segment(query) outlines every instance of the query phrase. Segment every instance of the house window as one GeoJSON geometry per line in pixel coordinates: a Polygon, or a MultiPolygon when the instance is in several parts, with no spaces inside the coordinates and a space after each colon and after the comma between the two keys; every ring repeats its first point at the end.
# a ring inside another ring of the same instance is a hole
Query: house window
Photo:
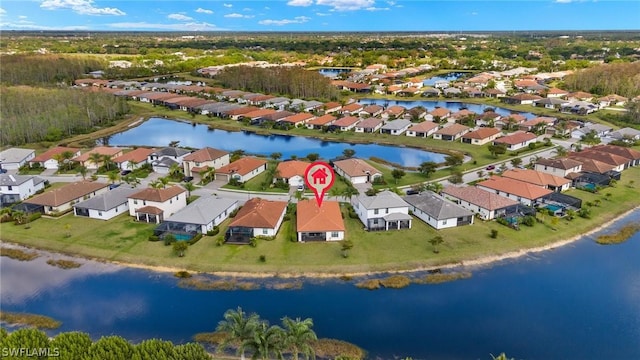
{"type": "Polygon", "coordinates": [[[389,213],[389,209],[387,207],[385,210],[385,214],[388,214],[389,213]]]}
{"type": "Polygon", "coordinates": [[[267,235],[268,233],[268,229],[262,229],[262,233],[263,235],[267,235]]]}
{"type": "Polygon", "coordinates": [[[146,200],[143,200],[143,205],[146,205],[146,200]]]}
{"type": "Polygon", "coordinates": [[[172,199],[170,199],[170,204],[172,204],[172,199]]]}
{"type": "Polygon", "coordinates": [[[447,224],[447,220],[443,220],[442,224],[445,225],[447,224]]]}
{"type": "Polygon", "coordinates": [[[379,213],[379,209],[374,209],[374,215],[378,215],[379,213]]]}
{"type": "Polygon", "coordinates": [[[137,205],[138,203],[138,201],[134,199],[133,201],[134,205],[137,205]]]}
{"type": "Polygon", "coordinates": [[[373,224],[376,225],[378,224],[378,219],[376,218],[377,219],[373,219],[373,224]]]}
{"type": "Polygon", "coordinates": [[[98,216],[102,216],[102,212],[100,210],[98,213],[98,216]]]}
{"type": "Polygon", "coordinates": [[[9,191],[12,190],[12,186],[8,186],[8,189],[9,191]]]}
{"type": "Polygon", "coordinates": [[[332,238],[336,238],[339,237],[339,233],[337,232],[331,232],[331,236],[332,238]]]}

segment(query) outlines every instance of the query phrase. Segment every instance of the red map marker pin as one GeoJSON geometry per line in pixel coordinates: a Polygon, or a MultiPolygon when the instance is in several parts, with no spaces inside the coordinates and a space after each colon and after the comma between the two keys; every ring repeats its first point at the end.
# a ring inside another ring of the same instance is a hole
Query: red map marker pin
{"type": "Polygon", "coordinates": [[[321,206],[325,193],[331,188],[335,180],[335,175],[331,166],[324,162],[319,161],[311,164],[306,168],[304,178],[306,186],[313,191],[319,208],[321,206]]]}

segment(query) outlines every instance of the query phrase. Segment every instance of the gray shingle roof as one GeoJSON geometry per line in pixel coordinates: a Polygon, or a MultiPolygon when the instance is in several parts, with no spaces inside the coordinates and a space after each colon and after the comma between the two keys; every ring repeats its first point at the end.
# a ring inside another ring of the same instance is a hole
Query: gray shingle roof
{"type": "Polygon", "coordinates": [[[391,121],[382,127],[382,129],[389,130],[399,130],[407,127],[408,126],[412,125],[412,122],[408,120],[404,119],[400,119],[392,121],[391,121]]]}
{"type": "Polygon", "coordinates": [[[220,198],[212,195],[207,197],[203,197],[198,199],[165,220],[166,221],[183,223],[204,225],[208,224],[234,204],[239,201],[236,200],[220,198]]]}
{"type": "Polygon", "coordinates": [[[0,152],[0,163],[15,163],[20,162],[26,159],[30,154],[35,153],[35,150],[30,149],[16,148],[10,148],[0,152]]]}
{"type": "Polygon", "coordinates": [[[101,211],[107,211],[127,202],[130,195],[139,191],[138,189],[123,185],[119,187],[102,194],[76,204],[73,207],[91,209],[101,211]]]}
{"type": "Polygon", "coordinates": [[[163,156],[168,156],[179,157],[190,153],[191,151],[190,150],[174,147],[165,147],[151,154],[152,155],[156,155],[160,157],[163,156]]]}
{"type": "Polygon", "coordinates": [[[455,204],[432,192],[427,192],[415,195],[409,195],[404,197],[405,201],[435,219],[440,220],[474,215],[471,211],[465,209],[455,204]]]}
{"type": "Polygon", "coordinates": [[[0,185],[5,186],[18,186],[24,183],[33,178],[34,185],[39,184],[45,180],[37,176],[23,175],[16,175],[2,174],[0,177],[0,185]]]}
{"type": "Polygon", "coordinates": [[[409,205],[397,194],[387,190],[386,190],[374,196],[370,196],[362,195],[358,197],[358,201],[367,209],[395,208],[400,207],[408,207],[409,205]]]}

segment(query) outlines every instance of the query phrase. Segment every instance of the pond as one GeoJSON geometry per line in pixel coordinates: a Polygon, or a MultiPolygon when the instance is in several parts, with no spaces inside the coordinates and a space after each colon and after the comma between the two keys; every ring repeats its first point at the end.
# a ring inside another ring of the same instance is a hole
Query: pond
{"type": "Polygon", "coordinates": [[[426,87],[427,86],[433,87],[437,81],[445,81],[452,82],[457,80],[461,78],[462,77],[470,75],[470,73],[460,72],[451,72],[444,74],[440,75],[431,77],[424,80],[423,83],[426,87]]]}
{"type": "MultiPolygon", "coordinates": [[[[337,338],[359,345],[368,351],[371,359],[387,359],[409,357],[416,359],[491,359],[490,355],[505,352],[511,357],[533,359],[640,359],[640,232],[621,245],[598,246],[591,235],[565,247],[496,264],[491,267],[474,268],[472,278],[438,285],[413,285],[401,290],[386,289],[371,291],[355,288],[353,281],[329,280],[305,282],[302,289],[288,290],[220,291],[197,291],[180,288],[172,275],[91,262],[75,270],[63,270],[46,265],[44,256],[28,263],[3,258],[0,263],[1,299],[2,310],[37,313],[61,320],[64,324],[57,331],[85,330],[94,338],[115,333],[133,341],[157,337],[179,342],[189,341],[194,333],[212,331],[226,310],[240,306],[248,312],[255,312],[271,323],[279,323],[283,316],[314,318],[315,330],[320,337],[337,338]]],[[[640,222],[640,209],[605,230],[611,232],[626,224],[640,222]]]]}
{"type": "Polygon", "coordinates": [[[334,78],[338,77],[340,74],[344,73],[348,73],[352,71],[352,69],[346,68],[322,68],[318,70],[320,74],[333,79],[334,78]]]}
{"type": "Polygon", "coordinates": [[[519,112],[504,108],[485,105],[483,104],[477,104],[455,101],[412,100],[398,100],[380,99],[364,98],[358,102],[362,104],[376,104],[386,107],[394,105],[402,106],[408,109],[418,106],[426,108],[429,112],[438,107],[446,108],[452,112],[456,112],[462,109],[467,109],[480,115],[485,109],[490,108],[500,115],[505,116],[515,113],[521,114],[530,120],[538,115],[528,112],[519,112]]]}
{"type": "Polygon", "coordinates": [[[114,135],[107,140],[110,146],[130,146],[134,145],[159,147],[166,146],[172,141],[180,141],[180,146],[199,148],[208,146],[228,151],[243,149],[247,153],[267,156],[275,152],[281,152],[285,160],[292,155],[303,157],[311,153],[318,153],[323,159],[331,159],[341,155],[345,149],[352,149],[356,151],[356,157],[367,158],[374,156],[405,166],[416,166],[425,161],[444,162],[444,155],[412,148],[388,146],[373,144],[353,144],[320,140],[320,139],[283,135],[260,135],[248,132],[235,132],[208,129],[207,125],[199,125],[193,126],[189,123],[157,118],[152,118],[138,126],[114,135]]]}

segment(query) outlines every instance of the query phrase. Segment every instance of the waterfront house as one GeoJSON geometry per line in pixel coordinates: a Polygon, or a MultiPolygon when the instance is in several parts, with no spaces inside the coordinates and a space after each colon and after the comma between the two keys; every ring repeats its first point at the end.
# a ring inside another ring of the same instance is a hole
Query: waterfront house
{"type": "Polygon", "coordinates": [[[336,102],[328,102],[323,105],[324,114],[329,114],[334,112],[338,112],[342,107],[342,105],[340,103],[336,102]]]}
{"type": "Polygon", "coordinates": [[[382,173],[374,167],[370,165],[365,161],[357,158],[351,158],[333,162],[333,165],[337,174],[343,177],[353,184],[371,183],[375,181],[376,178],[382,177],[382,173]]]}
{"type": "Polygon", "coordinates": [[[276,175],[273,180],[274,184],[277,180],[281,180],[288,184],[291,187],[295,187],[304,186],[305,182],[304,177],[306,170],[311,163],[297,160],[286,160],[278,163],[276,170],[276,175]]]}
{"type": "Polygon", "coordinates": [[[266,170],[267,165],[267,161],[265,160],[253,157],[243,157],[227,165],[223,166],[216,170],[215,175],[215,180],[222,179],[228,182],[234,179],[240,182],[245,182],[253,178],[266,170]]]}
{"type": "Polygon", "coordinates": [[[461,142],[476,145],[483,145],[492,141],[502,135],[501,129],[493,128],[489,127],[485,127],[466,133],[461,138],[461,142]]]}
{"type": "Polygon", "coordinates": [[[433,133],[433,138],[435,139],[447,141],[455,141],[460,138],[465,134],[470,131],[469,127],[458,123],[454,123],[440,129],[433,133]]]}
{"type": "Polygon", "coordinates": [[[597,145],[586,150],[589,151],[599,151],[616,155],[620,156],[629,160],[625,166],[625,170],[628,167],[640,165],[640,151],[636,150],[632,148],[614,145],[597,145]]]}
{"type": "Polygon", "coordinates": [[[500,100],[505,103],[515,105],[532,105],[534,101],[542,99],[540,96],[532,94],[525,93],[522,93],[507,97],[502,97],[500,100]]]}
{"type": "Polygon", "coordinates": [[[442,195],[446,198],[466,209],[472,212],[484,220],[490,220],[504,215],[518,206],[519,202],[482,189],[474,186],[464,186],[460,187],[452,186],[448,186],[442,190],[442,195]]]}
{"type": "Polygon", "coordinates": [[[561,177],[565,177],[571,173],[578,173],[582,171],[582,162],[569,158],[560,158],[554,159],[538,158],[534,166],[534,170],[547,173],[553,175],[561,177]]]}
{"type": "Polygon", "coordinates": [[[386,120],[391,119],[395,119],[400,117],[404,114],[406,110],[405,107],[397,105],[392,105],[394,106],[390,106],[385,110],[381,113],[381,117],[386,120]]]}
{"type": "Polygon", "coordinates": [[[384,134],[399,135],[405,132],[405,131],[414,124],[410,120],[404,119],[398,119],[389,122],[384,125],[380,128],[380,132],[384,134]]]}
{"type": "Polygon", "coordinates": [[[193,151],[176,147],[166,147],[152,152],[148,157],[148,162],[152,164],[153,171],[162,174],[168,174],[170,168],[176,164],[181,167],[183,159],[193,151]]]}
{"type": "Polygon", "coordinates": [[[252,198],[245,203],[240,209],[229,225],[225,235],[225,242],[240,244],[248,244],[252,238],[259,236],[271,237],[276,235],[283,221],[287,208],[288,203],[284,201],[276,201],[266,200],[259,198],[252,198]]]}
{"type": "Polygon", "coordinates": [[[95,219],[104,220],[108,220],[114,217],[128,212],[128,197],[140,190],[123,185],[121,186],[86,200],[73,205],[74,215],[77,216],[83,216],[95,219]]]}
{"type": "Polygon", "coordinates": [[[302,113],[295,114],[284,118],[280,120],[280,121],[291,124],[295,126],[297,126],[301,124],[306,124],[307,122],[312,120],[316,118],[316,116],[310,113],[300,112],[302,113]]]}
{"type": "Polygon", "coordinates": [[[194,173],[200,173],[207,170],[209,168],[218,169],[229,164],[230,162],[230,156],[227,151],[215,149],[210,147],[205,147],[189,154],[184,157],[182,163],[185,176],[193,176],[194,173]]]}
{"type": "Polygon", "coordinates": [[[174,235],[177,240],[188,240],[197,234],[206,234],[227,219],[232,212],[238,207],[238,201],[233,199],[226,199],[211,195],[199,198],[169,217],[165,218],[163,222],[155,228],[154,234],[160,236],[169,233],[174,235]]]}
{"type": "Polygon", "coordinates": [[[56,189],[47,191],[41,194],[31,197],[22,203],[40,206],[43,214],[59,214],[71,210],[72,205],[109,191],[109,185],[105,183],[91,182],[85,181],[70,183],[56,189]]]}
{"type": "Polygon", "coordinates": [[[436,132],[439,128],[439,124],[429,121],[423,121],[422,123],[415,124],[408,128],[406,132],[406,136],[421,137],[425,138],[431,135],[436,132]]]}
{"type": "Polygon", "coordinates": [[[427,191],[422,193],[413,195],[408,195],[403,198],[409,205],[412,214],[437,230],[466,225],[473,224],[473,213],[431,191],[427,191]]]}
{"type": "Polygon", "coordinates": [[[520,114],[511,114],[508,116],[504,116],[502,117],[494,123],[495,126],[501,129],[510,129],[526,121],[526,117],[520,114]]]}
{"type": "Polygon", "coordinates": [[[363,194],[352,200],[352,206],[361,221],[365,226],[367,230],[387,230],[411,228],[412,217],[409,214],[409,205],[400,196],[393,192],[386,190],[373,196],[368,196],[363,194]]]}
{"type": "Polygon", "coordinates": [[[112,159],[118,166],[122,170],[131,170],[136,169],[147,163],[149,155],[153,153],[156,149],[140,147],[132,150],[112,159]]]}
{"type": "Polygon", "coordinates": [[[551,174],[529,169],[512,169],[506,171],[501,174],[504,177],[522,181],[549,189],[555,192],[561,192],[569,189],[571,185],[571,181],[563,177],[556,176],[551,174]]]}
{"type": "Polygon", "coordinates": [[[48,169],[59,169],[59,164],[58,160],[61,155],[65,153],[70,153],[69,162],[73,158],[80,155],[80,149],[60,146],[57,146],[46,151],[32,158],[29,162],[30,166],[32,167],[37,165],[43,168],[48,169]]]}
{"type": "Polygon", "coordinates": [[[22,166],[26,165],[29,161],[35,158],[35,150],[30,149],[16,148],[9,148],[0,152],[0,169],[9,170],[18,170],[22,166]]]}
{"type": "Polygon", "coordinates": [[[332,115],[327,114],[310,120],[306,123],[306,127],[310,129],[322,129],[323,127],[332,125],[337,119],[336,117],[332,115]]]}
{"type": "Polygon", "coordinates": [[[612,128],[606,125],[595,123],[586,123],[583,127],[575,129],[571,132],[571,137],[575,139],[581,139],[588,134],[593,133],[599,138],[605,137],[608,133],[612,131],[612,128]]]}
{"type": "Polygon", "coordinates": [[[336,120],[330,128],[337,129],[341,131],[348,131],[354,128],[361,120],[359,117],[351,116],[347,116],[336,120]]]}
{"type": "Polygon", "coordinates": [[[357,115],[364,107],[364,106],[358,103],[352,103],[341,107],[341,108],[338,112],[342,114],[351,115],[357,115]]]}
{"type": "Polygon", "coordinates": [[[538,129],[544,129],[555,124],[557,119],[552,117],[536,117],[519,124],[519,130],[524,131],[534,131],[538,129]]]}
{"type": "Polygon", "coordinates": [[[341,212],[339,203],[335,201],[324,201],[320,208],[316,201],[306,199],[297,202],[296,222],[297,238],[299,242],[316,241],[337,241],[345,239],[345,227],[341,212]]]}
{"type": "Polygon", "coordinates": [[[172,215],[187,205],[187,194],[185,189],[177,185],[167,188],[147,188],[137,192],[128,196],[129,215],[134,216],[137,221],[153,223],[161,223],[167,217],[172,215]]]}
{"type": "Polygon", "coordinates": [[[449,109],[441,107],[437,107],[439,108],[436,108],[432,111],[429,114],[433,116],[433,117],[436,121],[440,120],[444,120],[448,118],[451,114],[451,112],[449,109]]]}
{"type": "Polygon", "coordinates": [[[534,206],[539,203],[541,203],[544,198],[554,192],[540,186],[513,179],[504,177],[492,176],[492,177],[476,184],[477,187],[517,201],[526,206],[534,206]]]}
{"type": "Polygon", "coordinates": [[[383,120],[378,118],[367,118],[367,119],[360,121],[355,127],[355,132],[364,133],[374,133],[378,131],[383,125],[383,120]]]}
{"type": "Polygon", "coordinates": [[[496,139],[493,142],[494,145],[501,144],[505,145],[508,150],[515,151],[526,147],[530,144],[536,142],[537,137],[535,134],[528,132],[517,131],[513,133],[496,139]]]}
{"type": "Polygon", "coordinates": [[[0,207],[5,207],[26,199],[35,194],[39,191],[44,189],[46,184],[45,180],[37,176],[25,175],[0,174],[0,207]]]}
{"type": "Polygon", "coordinates": [[[372,104],[364,107],[358,114],[359,116],[364,117],[375,117],[381,115],[384,109],[381,105],[372,104]]]}
{"type": "Polygon", "coordinates": [[[103,165],[103,161],[98,161],[97,163],[91,160],[92,154],[96,154],[113,159],[123,154],[123,148],[112,147],[100,146],[94,148],[89,151],[82,154],[72,159],[88,169],[94,170],[98,168],[103,165]]]}
{"type": "Polygon", "coordinates": [[[550,97],[549,97],[537,100],[534,101],[533,105],[537,107],[541,107],[551,109],[559,109],[564,105],[570,102],[568,102],[568,101],[556,98],[550,97]]]}

